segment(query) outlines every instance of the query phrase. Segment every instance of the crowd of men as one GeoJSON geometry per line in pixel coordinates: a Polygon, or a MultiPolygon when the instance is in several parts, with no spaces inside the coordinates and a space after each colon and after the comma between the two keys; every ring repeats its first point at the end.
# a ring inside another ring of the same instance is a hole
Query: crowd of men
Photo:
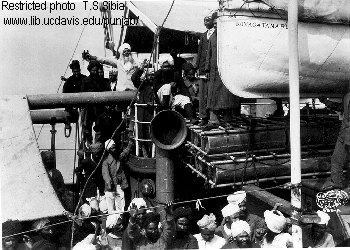
{"type": "MultiPolygon", "coordinates": [[[[3,249],[70,249],[70,235],[74,237],[72,242],[74,250],[97,249],[123,249],[127,250],[142,249],[146,250],[155,249],[224,249],[247,248],[288,248],[293,247],[290,220],[276,209],[266,210],[262,218],[249,212],[247,205],[247,194],[241,190],[227,196],[227,204],[221,210],[221,215],[216,215],[223,218],[221,222],[217,221],[216,216],[208,211],[199,221],[194,221],[194,215],[196,211],[187,206],[177,206],[176,210],[172,202],[157,207],[149,207],[147,202],[142,198],[133,198],[126,212],[122,207],[117,208],[117,203],[121,205],[120,201],[114,203],[109,203],[110,196],[85,203],[79,207],[79,214],[75,219],[75,224],[72,230],[71,223],[57,225],[52,218],[46,218],[31,222],[8,221],[2,224],[3,236],[3,249]],[[19,234],[25,231],[24,224],[32,230],[24,234],[19,234]]],[[[303,226],[303,247],[319,248],[336,246],[332,236],[327,230],[327,225],[330,219],[329,215],[322,211],[317,211],[318,221],[312,224],[303,226]]]]}
{"type": "MultiPolygon", "coordinates": [[[[129,185],[123,170],[123,161],[135,145],[132,139],[123,150],[118,133],[114,133],[115,128],[122,119],[122,112],[126,108],[121,106],[84,107],[81,112],[83,132],[86,143],[83,153],[87,155],[75,171],[78,178],[84,186],[83,194],[77,216],[73,216],[74,228],[70,223],[54,224],[58,221],[49,217],[32,222],[7,221],[2,224],[3,240],[3,249],[70,249],[71,235],[74,250],[97,249],[149,250],[154,249],[222,249],[245,248],[285,248],[292,247],[291,227],[290,220],[277,209],[265,210],[263,218],[249,212],[246,192],[238,191],[228,196],[226,204],[219,215],[209,211],[198,221],[194,221],[194,211],[189,207],[179,207],[170,202],[157,208],[152,207],[142,198],[135,198],[127,205],[125,200],[124,191],[129,185]],[[223,218],[218,222],[217,217],[223,218]],[[95,131],[95,138],[91,130],[95,131]],[[28,233],[22,234],[27,229],[28,233]]],[[[240,102],[238,97],[230,93],[223,84],[218,73],[217,56],[216,12],[206,12],[204,22],[207,30],[200,38],[198,55],[193,65],[180,58],[175,51],[159,57],[159,70],[155,72],[148,62],[139,63],[133,58],[130,44],[122,44],[115,53],[115,58],[102,58],[84,52],[84,59],[89,61],[88,70],[89,76],[82,75],[79,62],[75,59],[70,65],[73,75],[66,80],[63,89],[64,93],[139,90],[138,102],[145,104],[156,103],[163,109],[178,109],[194,124],[198,124],[206,131],[222,126],[228,129],[232,128],[232,117],[240,114],[240,102]],[[109,80],[104,78],[103,64],[109,65],[115,68],[110,74],[109,80]],[[196,116],[197,108],[200,120],[196,116]]],[[[317,211],[319,221],[305,227],[303,238],[303,247],[335,247],[332,235],[327,230],[327,225],[330,218],[328,214],[322,211],[317,211]]],[[[50,179],[58,197],[68,211],[67,193],[61,173],[54,167],[54,154],[46,150],[41,155],[50,179]]],[[[145,107],[139,120],[150,121],[153,112],[145,107]]],[[[149,156],[149,144],[140,144],[144,158],[149,156]]],[[[141,128],[140,138],[150,138],[146,130],[141,128]]],[[[130,111],[131,121],[135,116],[135,111],[132,107],[130,111]]],[[[130,122],[130,137],[133,133],[134,123],[130,122]]]]}

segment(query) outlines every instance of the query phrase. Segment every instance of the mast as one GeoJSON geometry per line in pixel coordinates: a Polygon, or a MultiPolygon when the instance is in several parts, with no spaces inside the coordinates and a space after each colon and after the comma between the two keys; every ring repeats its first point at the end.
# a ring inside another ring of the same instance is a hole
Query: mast
{"type": "Polygon", "coordinates": [[[299,95],[299,62],[298,39],[298,0],[289,0],[288,11],[288,22],[289,44],[289,79],[290,101],[290,124],[291,158],[291,185],[292,183],[291,198],[292,216],[293,222],[292,226],[293,248],[302,248],[302,232],[301,227],[297,223],[299,213],[298,209],[301,209],[301,189],[299,184],[301,183],[301,157],[300,134],[300,118],[299,95]]]}

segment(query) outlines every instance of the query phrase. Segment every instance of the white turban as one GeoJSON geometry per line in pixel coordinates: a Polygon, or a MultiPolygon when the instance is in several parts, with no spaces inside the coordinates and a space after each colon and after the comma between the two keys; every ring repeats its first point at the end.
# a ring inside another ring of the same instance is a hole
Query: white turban
{"type": "Polygon", "coordinates": [[[320,222],[316,223],[319,224],[323,224],[328,225],[329,219],[330,221],[330,216],[326,213],[322,211],[319,210],[316,212],[319,217],[321,218],[320,222]]]}
{"type": "Polygon", "coordinates": [[[109,150],[114,144],[115,146],[115,143],[113,139],[110,139],[105,142],[105,146],[106,150],[109,150]]]}
{"type": "Polygon", "coordinates": [[[230,203],[236,203],[238,205],[246,199],[246,192],[244,191],[238,191],[232,194],[227,197],[227,201],[230,203]]]}
{"type": "Polygon", "coordinates": [[[238,221],[232,222],[231,227],[231,231],[232,237],[236,237],[237,236],[243,232],[249,233],[247,234],[250,235],[251,231],[249,224],[245,221],[239,220],[238,221]]]}
{"type": "Polygon", "coordinates": [[[267,227],[273,232],[276,233],[281,233],[283,229],[284,229],[287,222],[285,217],[284,216],[281,212],[276,210],[274,211],[267,210],[264,212],[264,216],[267,227]]]}
{"type": "Polygon", "coordinates": [[[101,196],[99,200],[99,210],[103,213],[107,213],[108,211],[107,203],[106,198],[106,196],[101,196]]]}
{"type": "Polygon", "coordinates": [[[120,219],[120,215],[119,213],[115,213],[115,214],[108,215],[107,217],[106,224],[106,228],[110,228],[108,229],[115,228],[113,227],[117,224],[119,217],[120,219]]]}
{"type": "Polygon", "coordinates": [[[239,212],[240,210],[238,205],[236,204],[230,203],[227,205],[221,210],[223,217],[227,217],[239,212]]]}
{"type": "Polygon", "coordinates": [[[33,229],[38,230],[39,230],[46,226],[50,222],[49,219],[45,218],[43,219],[38,220],[33,223],[33,229]]]}
{"type": "Polygon", "coordinates": [[[216,218],[214,214],[212,213],[208,216],[209,215],[204,215],[202,219],[197,222],[197,226],[198,225],[200,229],[207,229],[211,231],[214,231],[216,228],[217,227],[216,222],[216,218]]]}
{"type": "Polygon", "coordinates": [[[145,207],[146,209],[147,205],[144,199],[142,198],[134,198],[131,202],[128,208],[129,212],[132,208],[132,204],[135,204],[138,209],[142,208],[140,207],[145,207]]]}
{"type": "Polygon", "coordinates": [[[121,55],[125,49],[129,49],[131,52],[131,46],[127,43],[123,43],[118,49],[118,51],[121,55]]]}
{"type": "Polygon", "coordinates": [[[74,246],[72,250],[96,250],[97,248],[96,246],[91,243],[95,240],[95,235],[93,234],[89,234],[86,238],[79,242],[74,246]]]}
{"type": "Polygon", "coordinates": [[[173,57],[169,54],[162,54],[164,55],[160,55],[159,59],[158,62],[159,60],[159,65],[161,66],[166,62],[167,62],[171,65],[174,65],[174,62],[173,57]]]}
{"type": "Polygon", "coordinates": [[[91,208],[88,204],[83,204],[79,209],[79,214],[84,217],[89,217],[91,214],[92,209],[91,208]]]}

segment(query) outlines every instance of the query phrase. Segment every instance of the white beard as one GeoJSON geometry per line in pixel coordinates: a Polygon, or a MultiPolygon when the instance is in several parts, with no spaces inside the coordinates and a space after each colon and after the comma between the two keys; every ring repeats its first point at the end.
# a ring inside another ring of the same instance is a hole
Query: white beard
{"type": "Polygon", "coordinates": [[[126,57],[122,56],[123,66],[123,67],[125,71],[130,71],[133,67],[133,63],[134,61],[131,54],[130,56],[126,57]]]}

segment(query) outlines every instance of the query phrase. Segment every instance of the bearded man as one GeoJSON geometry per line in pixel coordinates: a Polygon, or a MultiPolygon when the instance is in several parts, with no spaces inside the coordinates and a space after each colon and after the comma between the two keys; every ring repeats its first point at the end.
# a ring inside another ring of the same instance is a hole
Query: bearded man
{"type": "Polygon", "coordinates": [[[208,217],[208,215],[204,215],[202,219],[197,222],[197,224],[200,230],[200,234],[195,234],[194,236],[197,240],[198,241],[199,249],[219,249],[226,243],[225,239],[217,235],[215,235],[215,229],[217,228],[215,215],[211,213],[208,217]]]}

